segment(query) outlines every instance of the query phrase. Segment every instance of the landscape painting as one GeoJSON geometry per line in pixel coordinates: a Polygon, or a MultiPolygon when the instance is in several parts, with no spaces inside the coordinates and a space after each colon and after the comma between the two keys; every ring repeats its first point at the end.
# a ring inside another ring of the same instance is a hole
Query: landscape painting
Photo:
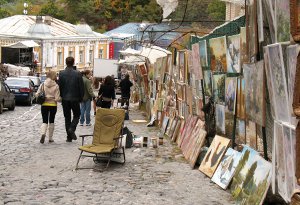
{"type": "Polygon", "coordinates": [[[204,158],[203,159],[199,168],[199,170],[211,178],[212,177],[224,154],[230,143],[230,139],[229,139],[216,135],[213,140],[204,158]]]}
{"type": "Polygon", "coordinates": [[[256,151],[245,145],[242,152],[242,156],[237,166],[236,171],[232,180],[231,188],[231,192],[237,204],[256,204],[261,205],[265,197],[271,181],[272,166],[270,162],[268,162],[261,157],[256,151]]]}
{"type": "Polygon", "coordinates": [[[238,35],[228,36],[227,39],[227,50],[226,54],[227,60],[227,73],[240,73],[241,68],[240,59],[240,40],[241,42],[240,34],[236,34],[238,35]]]}
{"type": "Polygon", "coordinates": [[[207,45],[206,40],[201,40],[203,41],[199,41],[199,46],[200,52],[199,50],[200,56],[200,60],[202,68],[203,67],[207,67],[208,65],[207,50],[207,45]]]}
{"type": "Polygon", "coordinates": [[[204,75],[204,92],[206,96],[211,96],[212,94],[212,84],[211,75],[211,71],[209,70],[205,70],[203,71],[204,75]]]}
{"type": "Polygon", "coordinates": [[[193,63],[192,62],[193,72],[195,74],[195,78],[196,80],[200,80],[203,79],[202,68],[200,62],[199,45],[200,44],[196,43],[192,45],[192,57],[193,63]]]}
{"type": "Polygon", "coordinates": [[[228,112],[235,113],[236,94],[237,86],[237,77],[227,77],[225,83],[225,111],[228,112]]]}
{"type": "Polygon", "coordinates": [[[288,1],[279,0],[275,1],[274,0],[276,7],[276,14],[277,32],[277,42],[281,42],[290,41],[290,2],[288,1]]]}
{"type": "Polygon", "coordinates": [[[226,47],[227,49],[226,42],[226,38],[224,35],[223,37],[215,38],[213,38],[209,40],[210,50],[211,67],[211,71],[214,72],[226,72],[227,68],[226,55],[226,47]]]}
{"type": "Polygon", "coordinates": [[[216,129],[217,133],[224,134],[225,134],[225,107],[224,105],[216,104],[215,121],[216,119],[216,129]]]}
{"type": "Polygon", "coordinates": [[[267,49],[269,60],[268,64],[269,66],[269,73],[271,77],[271,84],[272,82],[274,105],[275,105],[274,110],[276,119],[280,121],[286,122],[290,122],[290,115],[288,103],[288,97],[286,79],[285,71],[283,61],[281,45],[279,44],[272,44],[274,45],[269,45],[268,44],[267,49]]]}
{"type": "Polygon", "coordinates": [[[246,119],[245,101],[245,82],[244,78],[240,77],[238,79],[237,86],[238,84],[237,93],[237,117],[241,119],[246,119]]]}
{"type": "Polygon", "coordinates": [[[213,183],[214,182],[222,188],[225,189],[227,188],[235,172],[237,166],[241,157],[241,153],[231,148],[228,148],[219,165],[212,178],[213,183]]]}
{"type": "Polygon", "coordinates": [[[214,102],[219,103],[225,103],[225,79],[226,75],[224,74],[215,74],[217,75],[213,75],[213,92],[214,102]]]}

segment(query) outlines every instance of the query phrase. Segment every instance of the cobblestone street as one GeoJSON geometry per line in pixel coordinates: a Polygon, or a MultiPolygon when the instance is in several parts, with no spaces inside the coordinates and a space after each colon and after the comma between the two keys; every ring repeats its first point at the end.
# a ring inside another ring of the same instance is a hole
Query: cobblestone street
{"type": "MultiPolygon", "coordinates": [[[[234,204],[229,192],[221,189],[197,169],[192,169],[182,156],[180,151],[175,144],[170,144],[169,139],[164,139],[164,145],[157,148],[134,148],[126,149],[126,161],[124,165],[113,163],[105,172],[98,172],[87,169],[75,171],[75,166],[79,153],[78,147],[81,143],[81,139],[67,144],[61,103],[59,104],[55,124],[54,143],[49,144],[47,137],[45,144],[39,144],[40,136],[39,132],[41,123],[40,105],[35,105],[31,107],[23,106],[17,106],[15,111],[6,111],[0,115],[0,142],[1,146],[0,157],[0,204],[102,204],[148,204],[199,204],[203,205],[224,204],[234,204]]],[[[159,130],[155,127],[148,128],[145,123],[133,123],[132,119],[145,119],[144,114],[133,106],[130,111],[130,120],[125,122],[127,126],[135,135],[152,137],[158,134],[159,130]]],[[[75,134],[92,134],[93,127],[78,126],[75,134]]],[[[79,166],[95,166],[92,159],[86,157],[79,166]]]]}

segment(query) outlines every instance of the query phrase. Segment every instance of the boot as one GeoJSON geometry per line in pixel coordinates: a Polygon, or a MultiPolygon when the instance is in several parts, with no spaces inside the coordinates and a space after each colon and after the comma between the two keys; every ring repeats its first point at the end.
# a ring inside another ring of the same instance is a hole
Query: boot
{"type": "Polygon", "coordinates": [[[55,128],[54,123],[50,123],[49,126],[49,143],[50,143],[54,142],[53,138],[54,128],[54,126],[55,128]]]}
{"type": "Polygon", "coordinates": [[[43,144],[45,140],[47,128],[48,126],[48,124],[44,123],[41,125],[41,136],[40,143],[42,143],[43,144]]]}

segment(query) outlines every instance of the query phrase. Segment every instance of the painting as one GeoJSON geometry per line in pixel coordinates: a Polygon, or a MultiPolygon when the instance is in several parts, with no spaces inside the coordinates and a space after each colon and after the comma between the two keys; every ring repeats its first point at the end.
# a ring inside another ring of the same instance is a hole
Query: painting
{"type": "Polygon", "coordinates": [[[291,28],[290,28],[292,36],[295,42],[296,41],[300,41],[300,22],[299,18],[300,14],[300,0],[290,0],[290,24],[291,28]]]}
{"type": "Polygon", "coordinates": [[[181,136],[181,141],[179,141],[178,146],[181,147],[182,150],[184,150],[186,145],[188,142],[192,133],[192,131],[198,119],[198,117],[196,116],[192,116],[190,120],[187,125],[186,125],[184,130],[181,136]]]}
{"type": "Polygon", "coordinates": [[[224,105],[216,104],[215,121],[216,119],[216,129],[217,133],[224,134],[225,134],[225,107],[224,105]]]}
{"type": "Polygon", "coordinates": [[[276,14],[277,32],[277,42],[281,42],[290,41],[290,2],[288,1],[274,1],[276,6],[276,14]]]}
{"type": "Polygon", "coordinates": [[[249,120],[246,124],[246,144],[255,149],[257,149],[257,141],[256,128],[256,124],[254,122],[250,121],[249,120]]]}
{"type": "Polygon", "coordinates": [[[236,34],[238,35],[228,36],[227,39],[227,49],[226,53],[227,63],[227,73],[240,73],[241,68],[240,59],[240,43],[241,39],[240,34],[236,34]]]}
{"type": "Polygon", "coordinates": [[[235,113],[236,96],[237,84],[237,78],[235,77],[227,77],[225,81],[225,111],[228,112],[235,113]]]}
{"type": "Polygon", "coordinates": [[[200,62],[199,45],[198,43],[192,45],[192,56],[193,64],[192,62],[193,67],[193,71],[195,75],[195,79],[198,80],[199,80],[203,79],[202,68],[200,62]]]}
{"type": "Polygon", "coordinates": [[[188,161],[189,158],[191,149],[194,144],[195,140],[195,138],[199,136],[198,135],[200,131],[200,129],[203,129],[203,121],[199,119],[196,118],[196,120],[194,124],[190,126],[190,130],[188,132],[187,130],[187,135],[188,135],[184,140],[181,147],[183,154],[188,161]]]}
{"type": "Polygon", "coordinates": [[[240,64],[242,65],[244,63],[249,63],[249,59],[247,46],[246,31],[246,27],[240,27],[240,54],[241,60],[240,64]]]}
{"type": "Polygon", "coordinates": [[[263,13],[262,4],[262,0],[257,0],[257,20],[258,34],[258,38],[259,42],[263,42],[264,40],[264,32],[263,28],[264,30],[263,13]]]}
{"type": "Polygon", "coordinates": [[[211,71],[209,70],[205,70],[203,71],[204,75],[204,92],[206,96],[211,96],[212,94],[212,86],[211,75],[211,71]]]}
{"type": "Polygon", "coordinates": [[[250,58],[255,56],[258,50],[257,45],[258,40],[257,35],[257,19],[256,21],[257,13],[257,0],[247,0],[246,3],[247,3],[246,22],[246,35],[248,43],[249,56],[250,58]]]}
{"type": "Polygon", "coordinates": [[[214,102],[219,103],[225,103],[225,74],[216,74],[214,75],[213,76],[213,92],[214,102]]]}
{"type": "Polygon", "coordinates": [[[245,101],[245,81],[243,77],[239,77],[238,79],[237,86],[237,117],[241,119],[246,119],[245,101]]]}
{"type": "Polygon", "coordinates": [[[239,145],[240,144],[246,144],[246,125],[245,120],[237,119],[236,126],[236,136],[235,143],[239,145]]]}
{"type": "Polygon", "coordinates": [[[201,130],[201,125],[196,125],[196,128],[194,129],[199,129],[199,133],[198,131],[196,136],[195,134],[195,137],[193,143],[190,143],[194,146],[191,149],[189,157],[189,161],[191,168],[194,168],[195,165],[201,150],[205,142],[206,132],[203,128],[201,130]]]}
{"type": "Polygon", "coordinates": [[[176,117],[174,117],[173,121],[170,126],[170,129],[168,135],[172,140],[173,133],[175,132],[175,129],[178,123],[178,118],[176,117]]]}
{"type": "Polygon", "coordinates": [[[216,135],[213,140],[207,152],[200,165],[199,170],[211,178],[212,177],[224,154],[230,143],[230,139],[229,139],[216,135]]]}
{"type": "MultiPolygon", "coordinates": [[[[262,3],[262,8],[263,16],[266,16],[267,21],[267,25],[269,28],[271,38],[271,42],[269,42],[270,44],[278,42],[277,41],[276,28],[276,24],[275,9],[274,11],[275,5],[275,1],[271,0],[263,0],[262,3]]],[[[266,39],[265,40],[266,42],[266,39]]]]}
{"type": "Polygon", "coordinates": [[[270,184],[271,180],[272,167],[271,163],[266,161],[254,150],[247,146],[244,146],[242,153],[242,156],[239,162],[232,180],[231,188],[231,192],[237,204],[257,204],[261,205],[263,202],[270,184]]]}
{"type": "Polygon", "coordinates": [[[185,64],[186,66],[185,57],[185,50],[181,50],[179,51],[178,52],[178,56],[179,60],[177,61],[179,61],[178,68],[179,69],[178,72],[178,79],[180,82],[184,82],[185,78],[185,64]]]}
{"type": "Polygon", "coordinates": [[[208,65],[207,50],[207,45],[206,40],[201,40],[203,41],[199,41],[199,50],[200,58],[201,66],[203,67],[207,67],[208,65]]]}
{"type": "Polygon", "coordinates": [[[184,124],[184,120],[180,118],[178,118],[175,128],[174,132],[172,134],[172,141],[175,142],[177,141],[177,138],[179,134],[181,126],[184,126],[181,124],[184,124]]]}
{"type": "Polygon", "coordinates": [[[264,89],[265,91],[264,82],[264,62],[262,61],[258,61],[260,62],[249,64],[245,64],[244,63],[243,68],[245,83],[245,93],[246,111],[247,117],[262,126],[266,125],[265,124],[265,94],[264,89]]]}
{"type": "MultiPolygon", "coordinates": [[[[274,106],[275,118],[276,119],[283,122],[290,122],[290,113],[288,107],[288,97],[285,71],[283,61],[281,45],[279,44],[275,44],[271,45],[267,45],[267,49],[269,61],[268,63],[269,67],[268,67],[272,85],[273,93],[274,106]]],[[[247,106],[246,109],[247,111],[247,106]]]]}
{"type": "Polygon", "coordinates": [[[209,42],[210,51],[211,65],[211,71],[214,72],[226,72],[227,68],[226,55],[226,47],[227,49],[226,42],[226,38],[224,35],[223,37],[215,38],[210,39],[209,42]]]}
{"type": "Polygon", "coordinates": [[[222,188],[225,189],[227,188],[235,172],[237,166],[241,157],[241,153],[231,148],[228,148],[219,165],[212,178],[213,183],[214,182],[222,188]]]}
{"type": "Polygon", "coordinates": [[[164,116],[161,128],[161,136],[165,136],[164,135],[167,129],[169,121],[169,117],[168,116],[164,116]]]}

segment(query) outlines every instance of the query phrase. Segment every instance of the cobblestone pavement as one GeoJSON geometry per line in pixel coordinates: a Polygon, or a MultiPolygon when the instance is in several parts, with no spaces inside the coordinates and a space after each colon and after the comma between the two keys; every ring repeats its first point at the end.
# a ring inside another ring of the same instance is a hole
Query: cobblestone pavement
{"type": "MultiPolygon", "coordinates": [[[[55,124],[54,143],[49,144],[47,137],[44,145],[39,143],[40,136],[39,132],[41,123],[40,105],[29,106],[17,106],[15,111],[5,111],[0,117],[0,204],[104,204],[145,204],[149,205],[170,204],[199,204],[203,205],[224,204],[234,204],[228,191],[223,190],[213,183],[197,169],[192,170],[181,154],[177,147],[166,139],[163,146],[156,148],[134,148],[126,149],[126,161],[124,165],[114,163],[105,172],[98,172],[87,169],[75,171],[75,166],[79,153],[78,147],[82,141],[78,140],[71,143],[65,142],[66,138],[64,127],[64,120],[61,105],[59,105],[55,124]]],[[[145,119],[144,114],[133,107],[130,111],[130,120],[125,123],[135,135],[152,137],[158,134],[159,130],[155,127],[148,128],[145,123],[133,123],[131,119],[145,119]]],[[[92,133],[93,127],[78,126],[76,135],[92,133]]],[[[85,158],[80,165],[85,166],[96,166],[91,158],[85,158]]]]}

